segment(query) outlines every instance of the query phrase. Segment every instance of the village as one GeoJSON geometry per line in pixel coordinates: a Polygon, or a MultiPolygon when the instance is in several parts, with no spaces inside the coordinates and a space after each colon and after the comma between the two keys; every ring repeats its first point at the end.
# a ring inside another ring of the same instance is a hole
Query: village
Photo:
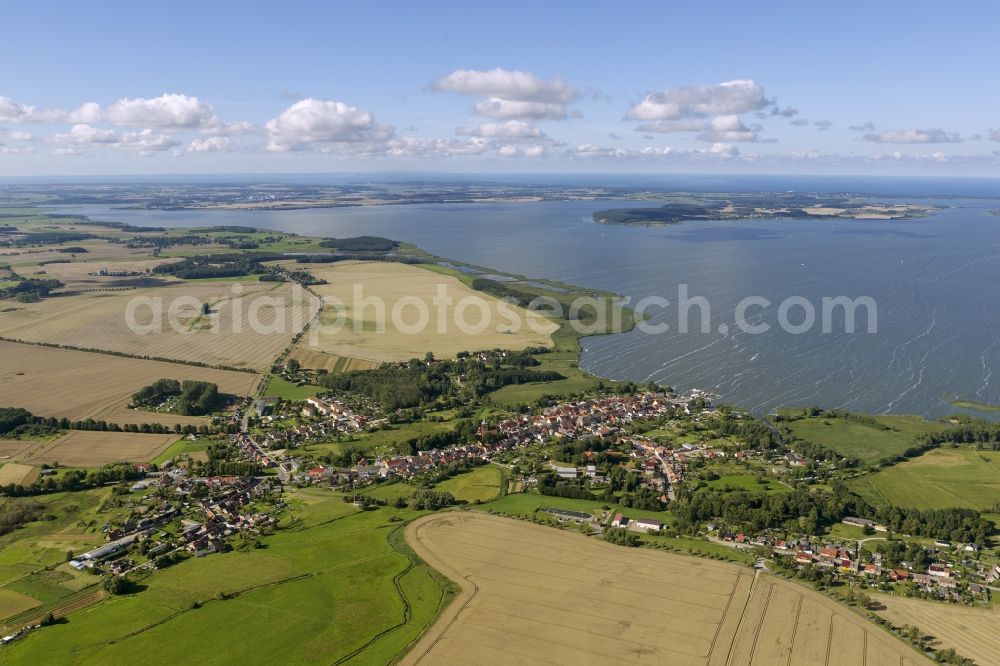
{"type": "MultiPolygon", "coordinates": [[[[245,474],[197,474],[199,468],[181,459],[136,467],[141,476],[121,500],[125,518],[104,524],[105,544],[70,558],[70,567],[114,577],[167,567],[183,557],[202,557],[227,550],[260,547],[260,538],[277,527],[284,509],[283,488],[314,486],[343,492],[349,498],[394,482],[427,488],[442,471],[452,474],[490,463],[513,471],[513,492],[551,493],[540,486],[543,479],[595,493],[610,493],[610,477],[624,472],[637,478],[638,488],[655,495],[663,518],[607,506],[594,514],[554,505],[539,509],[559,523],[576,525],[597,537],[615,529],[639,536],[669,534],[669,508],[687,482],[700,484],[705,466],[726,462],[755,465],[781,475],[804,466],[808,461],[796,453],[720,447],[704,442],[667,442],[642,434],[649,424],[692,423],[717,415],[705,393],[643,392],[609,395],[551,405],[534,412],[481,420],[470,439],[430,450],[362,455],[347,465],[323,464],[309,450],[310,445],[347,438],[387,427],[389,414],[359,413],[347,396],[309,397],[300,401],[269,401],[238,407],[219,422],[239,430],[225,437],[228,461],[255,469],[245,474]],[[580,451],[582,464],[571,464],[549,455],[570,443],[580,451]],[[603,450],[603,459],[590,446],[603,450]]],[[[699,539],[753,553],[760,566],[790,571],[799,577],[961,603],[986,601],[1000,577],[1000,565],[984,566],[974,559],[980,545],[939,543],[923,548],[921,556],[907,559],[878,545],[886,542],[885,528],[866,519],[847,517],[843,524],[863,530],[868,538],[853,540],[801,534],[792,539],[771,528],[752,535],[709,522],[700,527],[699,539]]]]}

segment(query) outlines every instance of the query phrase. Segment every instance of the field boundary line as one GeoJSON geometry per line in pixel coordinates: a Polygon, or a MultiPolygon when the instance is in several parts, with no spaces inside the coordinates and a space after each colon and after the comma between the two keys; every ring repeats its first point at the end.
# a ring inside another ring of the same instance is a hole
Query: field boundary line
{"type": "Polygon", "coordinates": [[[836,617],[836,613],[831,613],[827,635],[826,655],[824,663],[825,666],[829,666],[832,647],[833,629],[833,624],[836,617]]]}
{"type": "MultiPolygon", "coordinates": [[[[468,597],[464,601],[454,612],[443,628],[441,628],[427,647],[423,649],[421,653],[410,652],[405,656],[413,658],[412,663],[417,664],[422,662],[438,644],[457,621],[459,617],[469,606],[479,593],[479,586],[468,576],[461,576],[471,587],[462,587],[462,593],[468,593],[468,597]]],[[[428,521],[423,524],[414,527],[412,537],[417,542],[424,548],[425,552],[432,552],[424,543],[419,531],[428,521]]],[[[429,627],[427,631],[435,631],[434,623],[429,627]]],[[[432,569],[433,567],[430,562],[425,561],[432,569]]],[[[414,551],[419,557],[420,555],[414,547],[414,551]]]]}
{"type": "Polygon", "coordinates": [[[762,612],[754,631],[753,642],[751,647],[749,664],[753,663],[756,650],[756,646],[758,642],[761,628],[766,617],[767,612],[775,586],[773,584],[769,584],[767,595],[762,612]]]}
{"type": "Polygon", "coordinates": [[[726,664],[728,666],[732,663],[733,654],[739,636],[743,627],[746,616],[747,609],[756,589],[760,574],[759,571],[755,571],[749,592],[745,603],[732,641],[727,655],[726,664]]]}
{"type": "Polygon", "coordinates": [[[804,595],[799,592],[795,620],[793,626],[792,637],[790,643],[788,657],[786,661],[786,666],[791,666],[794,649],[795,641],[797,634],[802,607],[804,599],[804,595]]]}
{"type": "Polygon", "coordinates": [[[31,341],[0,336],[0,341],[49,348],[99,354],[145,361],[156,361],[202,368],[244,373],[258,375],[265,373],[253,368],[241,368],[229,366],[210,364],[201,362],[162,357],[144,356],[111,350],[81,347],[73,345],[51,343],[42,341],[31,341]]]}

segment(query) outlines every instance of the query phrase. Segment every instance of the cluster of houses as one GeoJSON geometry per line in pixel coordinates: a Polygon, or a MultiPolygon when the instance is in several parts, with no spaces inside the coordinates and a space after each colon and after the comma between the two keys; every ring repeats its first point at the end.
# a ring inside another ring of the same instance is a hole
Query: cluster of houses
{"type": "Polygon", "coordinates": [[[497,452],[509,449],[509,444],[484,444],[476,443],[426,451],[421,451],[414,455],[398,456],[386,458],[378,458],[371,462],[363,459],[353,468],[360,482],[364,482],[390,478],[408,479],[456,462],[471,461],[489,461],[497,452]]]}
{"type": "Polygon", "coordinates": [[[174,506],[167,502],[161,502],[149,516],[136,520],[130,520],[118,527],[104,526],[106,543],[79,555],[68,563],[78,570],[90,569],[100,573],[125,574],[133,568],[133,560],[124,556],[139,542],[150,540],[151,546],[145,552],[148,566],[156,556],[182,548],[197,556],[225,550],[225,538],[235,534],[249,531],[257,533],[263,525],[274,523],[274,515],[261,512],[247,512],[243,509],[256,496],[269,489],[269,485],[263,480],[236,476],[188,477],[182,469],[168,472],[150,472],[147,478],[133,486],[132,491],[168,487],[180,495],[191,494],[198,485],[206,487],[210,497],[185,502],[180,506],[174,506]],[[176,538],[170,537],[158,528],[180,518],[182,527],[176,538]]]}
{"type": "Polygon", "coordinates": [[[241,532],[259,533],[261,527],[275,523],[275,516],[264,512],[246,512],[242,510],[254,497],[267,490],[268,486],[262,480],[242,477],[221,477],[224,483],[223,493],[198,501],[198,509],[201,513],[200,520],[185,521],[181,533],[186,551],[197,556],[201,556],[225,550],[225,538],[241,532]]]}
{"type": "MultiPolygon", "coordinates": [[[[915,587],[928,595],[948,600],[959,600],[962,589],[974,596],[985,595],[990,582],[1000,579],[1000,564],[988,572],[982,570],[968,574],[944,561],[936,561],[928,565],[925,572],[917,571],[912,563],[902,562],[896,567],[885,566],[884,559],[881,553],[872,553],[869,560],[861,552],[836,544],[817,545],[805,539],[789,541],[777,539],[769,543],[765,536],[748,540],[741,534],[734,537],[737,544],[746,543],[750,545],[771,545],[774,554],[789,557],[796,567],[809,565],[834,571],[837,575],[852,578],[863,578],[871,584],[887,585],[912,583],[915,587]]],[[[962,544],[955,552],[973,552],[977,547],[973,544],[962,544]]],[[[935,548],[927,551],[938,559],[948,554],[935,548]]],[[[946,542],[936,542],[941,547],[954,548],[946,542]]]]}
{"type": "MultiPolygon", "coordinates": [[[[327,398],[308,398],[298,415],[312,421],[294,427],[269,429],[264,435],[261,442],[262,448],[294,448],[311,441],[324,441],[338,433],[360,431],[371,425],[367,417],[356,413],[341,401],[327,398]]],[[[262,398],[258,403],[257,412],[265,423],[280,420],[284,415],[264,415],[271,403],[262,398]]]]}
{"type": "Polygon", "coordinates": [[[657,418],[675,410],[690,414],[690,404],[696,394],[685,396],[668,393],[646,392],[641,394],[605,397],[560,404],[547,408],[537,415],[526,415],[505,420],[497,424],[482,423],[477,434],[482,438],[490,437],[511,440],[516,444],[542,443],[551,438],[582,439],[610,436],[617,432],[619,426],[632,422],[657,418]]]}

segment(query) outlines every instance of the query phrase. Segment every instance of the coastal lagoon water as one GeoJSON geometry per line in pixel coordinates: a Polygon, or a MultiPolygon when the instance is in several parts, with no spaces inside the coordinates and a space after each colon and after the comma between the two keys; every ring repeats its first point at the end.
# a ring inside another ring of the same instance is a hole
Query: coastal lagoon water
{"type": "Polygon", "coordinates": [[[915,413],[931,417],[959,411],[949,401],[959,398],[1000,405],[1000,216],[989,213],[1000,206],[994,199],[917,200],[947,207],[942,213],[918,220],[767,220],[689,223],[657,228],[599,225],[590,220],[593,211],[624,205],[620,202],[582,201],[511,204],[454,204],[364,207],[286,211],[138,211],[89,207],[74,210],[98,219],[164,226],[246,225],[320,236],[379,235],[414,243],[432,253],[483,266],[612,291],[637,300],[653,295],[665,297],[675,305],[649,309],[650,323],[670,323],[667,334],[628,333],[584,339],[581,367],[605,378],[656,382],[680,389],[703,388],[719,395],[722,402],[744,406],[761,414],[780,406],[817,405],[871,412],[915,413]],[[793,295],[810,300],[819,315],[822,297],[871,297],[877,304],[877,332],[868,333],[862,310],[855,334],[847,334],[834,318],[833,333],[822,333],[819,323],[809,332],[795,335],[779,329],[777,305],[793,295]],[[693,331],[683,335],[677,329],[679,284],[687,284],[689,297],[703,296],[711,306],[710,330],[701,333],[697,308],[691,310],[693,331]],[[772,306],[754,310],[754,321],[772,324],[769,332],[752,336],[733,326],[736,303],[748,296],[765,297],[772,306]],[[729,326],[728,334],[719,333],[720,323],[729,326]]]}

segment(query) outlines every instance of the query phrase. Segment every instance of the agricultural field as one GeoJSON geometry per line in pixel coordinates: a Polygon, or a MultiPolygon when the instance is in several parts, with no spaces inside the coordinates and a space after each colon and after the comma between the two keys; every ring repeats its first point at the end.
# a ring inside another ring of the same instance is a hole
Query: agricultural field
{"type": "Polygon", "coordinates": [[[22,458],[25,453],[47,441],[47,439],[41,441],[37,438],[24,438],[20,439],[0,439],[0,463],[22,458]]]}
{"type": "Polygon", "coordinates": [[[439,491],[450,492],[457,500],[470,502],[491,500],[499,495],[506,480],[503,470],[495,465],[483,465],[473,470],[459,474],[436,485],[435,489],[439,491]]]}
{"type": "MultiPolygon", "coordinates": [[[[165,259],[154,259],[148,248],[129,248],[124,244],[112,243],[99,239],[86,239],[62,244],[53,244],[40,247],[10,247],[0,248],[0,261],[11,266],[19,274],[30,276],[36,271],[47,272],[57,267],[61,270],[66,270],[66,275],[77,276],[79,268],[86,268],[81,273],[94,272],[106,266],[115,270],[139,270],[137,269],[118,269],[119,263],[146,261],[164,263],[165,259]],[[86,252],[73,254],[61,251],[65,246],[82,247],[86,252]],[[76,266],[71,269],[64,269],[71,266],[76,266]]],[[[98,227],[89,227],[88,233],[95,231],[98,227]]],[[[63,226],[60,231],[72,230],[63,226]]]]}
{"type": "Polygon", "coordinates": [[[488,295],[474,291],[459,280],[413,265],[385,262],[343,262],[332,266],[309,267],[309,272],[329,283],[312,287],[322,297],[339,301],[344,307],[339,327],[337,311],[328,306],[299,343],[298,349],[375,362],[400,361],[423,357],[428,351],[440,358],[453,358],[458,352],[498,348],[517,350],[529,347],[552,346],[551,334],[559,327],[541,315],[508,305],[488,295]],[[455,303],[442,309],[444,316],[439,318],[438,307],[432,303],[440,287],[455,303]],[[462,330],[456,320],[457,315],[479,330],[462,330]],[[364,287],[355,308],[355,287],[364,287]],[[427,319],[422,323],[418,307],[426,308],[427,319]],[[364,304],[364,299],[377,300],[383,305],[364,304]],[[459,306],[462,300],[470,297],[470,307],[459,306]]]}
{"type": "Polygon", "coordinates": [[[5,664],[73,663],[78,664],[131,663],[139,654],[146,664],[219,663],[222,658],[228,663],[350,663],[384,664],[393,662],[427,628],[450,599],[450,585],[416,558],[402,540],[402,521],[418,516],[414,511],[387,509],[360,511],[329,492],[306,489],[288,495],[291,512],[276,534],[266,538],[266,548],[188,559],[142,581],[143,591],[106,599],[68,617],[67,622],[44,628],[4,650],[5,664]],[[218,627],[240,626],[239,636],[225,642],[223,652],[218,627]]]}
{"type": "Polygon", "coordinates": [[[32,464],[52,464],[58,462],[61,466],[74,467],[99,467],[105,464],[116,462],[148,463],[180,438],[176,434],[147,434],[120,432],[72,431],[53,440],[37,450],[33,451],[25,461],[32,464]]]}
{"type": "Polygon", "coordinates": [[[301,367],[316,370],[325,370],[330,373],[336,373],[372,369],[378,366],[379,362],[375,361],[338,355],[299,347],[295,347],[287,358],[296,360],[300,363],[301,367]]]}
{"type": "Polygon", "coordinates": [[[192,282],[160,287],[86,293],[48,298],[36,303],[18,303],[0,314],[0,328],[5,338],[27,342],[38,342],[219,366],[266,370],[310,319],[315,305],[307,292],[284,283],[259,283],[248,285],[228,282],[192,282]],[[128,324],[130,314],[136,326],[133,331],[128,324]],[[202,314],[202,306],[210,308],[209,314],[202,314]]]}
{"type": "Polygon", "coordinates": [[[26,465],[18,463],[8,463],[4,464],[0,464],[0,486],[12,485],[19,485],[28,486],[33,483],[38,476],[38,469],[30,465],[26,465]]]}
{"type": "Polygon", "coordinates": [[[132,393],[160,378],[209,381],[218,385],[220,392],[239,396],[252,394],[259,379],[257,374],[197,367],[183,364],[135,359],[103,354],[0,341],[0,405],[22,407],[37,415],[79,420],[89,418],[119,423],[161,423],[167,426],[208,423],[206,417],[191,417],[128,409],[127,404],[132,393]]]}
{"type": "MultiPolygon", "coordinates": [[[[893,457],[913,446],[921,435],[946,429],[947,425],[941,423],[929,422],[919,417],[902,415],[865,415],[865,419],[871,418],[878,423],[877,427],[862,421],[850,418],[817,416],[784,420],[778,423],[779,427],[786,428],[794,436],[830,449],[845,456],[856,457],[867,463],[873,463],[885,457],[893,457]]],[[[784,414],[799,415],[802,410],[784,410],[784,414]]]]}
{"type": "Polygon", "coordinates": [[[640,549],[627,549],[570,532],[474,512],[437,514],[416,521],[407,527],[407,540],[425,561],[450,579],[464,585],[459,596],[401,663],[476,663],[511,664],[542,660],[548,663],[733,664],[927,665],[929,661],[895,638],[830,599],[787,581],[726,563],[640,549]]]}
{"type": "Polygon", "coordinates": [[[917,457],[854,480],[851,485],[852,489],[874,505],[890,505],[904,508],[937,509],[956,507],[969,508],[979,511],[989,511],[1000,502],[1000,451],[979,451],[968,447],[934,449],[917,457]]]}
{"type": "Polygon", "coordinates": [[[141,258],[128,260],[94,261],[88,257],[85,261],[75,260],[65,263],[51,263],[40,266],[35,269],[17,269],[31,277],[57,279],[65,285],[60,291],[83,291],[113,288],[178,284],[179,280],[170,276],[155,274],[149,275],[145,274],[161,264],[172,263],[179,259],[157,258],[141,258]],[[138,273],[142,275],[104,276],[92,274],[104,269],[115,272],[138,273]]]}
{"type": "Polygon", "coordinates": [[[43,603],[27,595],[12,590],[0,588],[0,621],[39,606],[43,603]]]}
{"type": "Polygon", "coordinates": [[[930,636],[932,645],[938,649],[952,648],[961,656],[973,659],[978,665],[1000,664],[1000,644],[997,640],[997,628],[1000,624],[1000,609],[995,605],[985,609],[882,594],[877,594],[872,597],[886,608],[878,613],[896,626],[909,625],[918,627],[925,636],[930,636]]]}

